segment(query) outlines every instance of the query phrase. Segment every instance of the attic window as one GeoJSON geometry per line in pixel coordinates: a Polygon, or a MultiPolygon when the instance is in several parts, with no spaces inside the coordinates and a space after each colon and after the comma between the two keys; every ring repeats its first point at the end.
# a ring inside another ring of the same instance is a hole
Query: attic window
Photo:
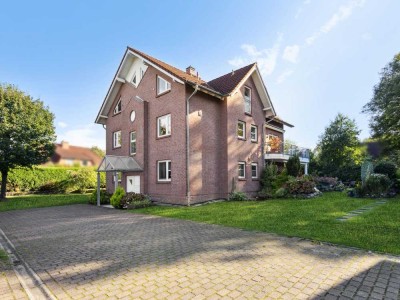
{"type": "Polygon", "coordinates": [[[122,97],[120,97],[114,109],[114,115],[120,113],[122,109],[121,98],[122,97]]]}
{"type": "Polygon", "coordinates": [[[251,89],[247,87],[244,87],[244,99],[245,113],[250,114],[251,114],[251,89]]]}
{"type": "Polygon", "coordinates": [[[171,90],[171,84],[167,81],[161,77],[159,76],[157,76],[157,95],[160,95],[165,93],[171,90]]]}
{"type": "Polygon", "coordinates": [[[132,82],[136,87],[137,83],[137,80],[136,71],[135,71],[132,78],[132,82]]]}

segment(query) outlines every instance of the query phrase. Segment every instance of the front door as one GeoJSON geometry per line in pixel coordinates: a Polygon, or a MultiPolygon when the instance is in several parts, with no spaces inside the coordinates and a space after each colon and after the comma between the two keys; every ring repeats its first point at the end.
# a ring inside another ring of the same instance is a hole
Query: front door
{"type": "Polygon", "coordinates": [[[127,176],[127,192],[141,193],[140,192],[140,176],[127,176]]]}

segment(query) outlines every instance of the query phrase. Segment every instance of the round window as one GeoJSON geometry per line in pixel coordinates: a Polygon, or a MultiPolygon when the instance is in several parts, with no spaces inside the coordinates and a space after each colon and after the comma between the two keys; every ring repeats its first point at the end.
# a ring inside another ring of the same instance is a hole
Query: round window
{"type": "Polygon", "coordinates": [[[134,122],[135,120],[136,115],[135,111],[132,111],[130,117],[131,122],[134,122]]]}

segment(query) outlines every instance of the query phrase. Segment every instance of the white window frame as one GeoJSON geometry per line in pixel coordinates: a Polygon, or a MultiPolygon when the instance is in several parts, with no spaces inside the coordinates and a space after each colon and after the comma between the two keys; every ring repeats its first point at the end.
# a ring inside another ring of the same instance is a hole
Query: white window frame
{"type": "Polygon", "coordinates": [[[258,142],[258,128],[257,126],[252,124],[250,130],[250,138],[252,142],[258,142]],[[255,129],[255,138],[253,138],[253,134],[252,130],[255,129]]]}
{"type": "Polygon", "coordinates": [[[237,123],[236,133],[238,138],[241,139],[246,139],[246,122],[242,121],[239,120],[237,123]],[[239,132],[239,124],[243,124],[243,134],[244,135],[240,136],[238,130],[239,132]]]}
{"type": "Polygon", "coordinates": [[[252,92],[251,88],[245,86],[244,89],[243,97],[244,101],[244,107],[245,113],[250,114],[252,113],[252,92]],[[246,96],[246,90],[250,91],[249,92],[249,97],[246,96]]]}
{"type": "Polygon", "coordinates": [[[136,88],[138,84],[137,85],[138,81],[138,77],[136,73],[137,73],[135,69],[135,71],[133,73],[132,77],[131,82],[136,88]],[[135,78],[135,83],[134,81],[135,78]]]}
{"type": "Polygon", "coordinates": [[[252,163],[251,166],[251,175],[252,179],[258,179],[258,163],[252,163]],[[256,167],[255,170],[256,174],[257,175],[253,176],[253,169],[254,165],[256,167]]]}
{"type": "Polygon", "coordinates": [[[246,177],[246,163],[244,162],[238,162],[238,178],[241,179],[245,179],[246,177]],[[240,166],[243,165],[243,176],[240,175],[240,166]]]}
{"type": "Polygon", "coordinates": [[[120,129],[119,131],[117,131],[113,132],[113,148],[120,148],[122,145],[122,134],[120,129]]]}
{"type": "Polygon", "coordinates": [[[130,155],[135,155],[137,150],[137,140],[136,131],[132,131],[131,133],[130,131],[130,155]],[[135,145],[135,150],[136,151],[132,152],[132,143],[136,144],[135,145]],[[135,137],[133,140],[132,137],[133,133],[135,136],[135,137]]]}
{"type": "Polygon", "coordinates": [[[160,76],[157,76],[156,86],[157,96],[161,95],[171,90],[171,83],[165,79],[160,76]],[[162,81],[165,85],[165,89],[162,91],[160,91],[160,81],[162,81]]]}
{"type": "Polygon", "coordinates": [[[122,111],[122,107],[121,98],[120,96],[119,99],[117,103],[114,108],[113,114],[115,115],[121,112],[122,111]]]}
{"type": "Polygon", "coordinates": [[[170,136],[171,134],[171,128],[172,130],[171,121],[171,114],[166,114],[168,115],[164,115],[157,118],[157,136],[158,138],[163,137],[170,136]],[[167,119],[167,124],[166,133],[161,135],[160,134],[160,121],[165,118],[167,119]]]}
{"type": "Polygon", "coordinates": [[[160,182],[171,182],[171,164],[171,160],[160,160],[162,161],[157,161],[157,181],[160,182]],[[160,179],[160,164],[161,164],[164,163],[166,164],[166,178],[162,179],[161,177],[160,179]]]}

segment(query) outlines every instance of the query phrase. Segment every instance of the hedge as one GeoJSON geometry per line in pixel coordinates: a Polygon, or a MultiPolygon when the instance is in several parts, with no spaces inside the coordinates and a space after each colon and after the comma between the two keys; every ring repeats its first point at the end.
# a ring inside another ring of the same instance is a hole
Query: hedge
{"type": "MultiPolygon", "coordinates": [[[[16,192],[27,192],[40,190],[42,186],[43,187],[50,184],[55,184],[63,182],[70,181],[76,172],[80,172],[85,168],[73,167],[53,167],[35,166],[31,168],[20,168],[12,169],[8,174],[7,187],[7,191],[16,192]]],[[[101,173],[101,184],[104,188],[105,184],[105,173],[101,173]]],[[[95,168],[90,168],[94,172],[95,174],[95,168]]],[[[94,188],[97,186],[91,186],[87,188],[94,188]]]]}

